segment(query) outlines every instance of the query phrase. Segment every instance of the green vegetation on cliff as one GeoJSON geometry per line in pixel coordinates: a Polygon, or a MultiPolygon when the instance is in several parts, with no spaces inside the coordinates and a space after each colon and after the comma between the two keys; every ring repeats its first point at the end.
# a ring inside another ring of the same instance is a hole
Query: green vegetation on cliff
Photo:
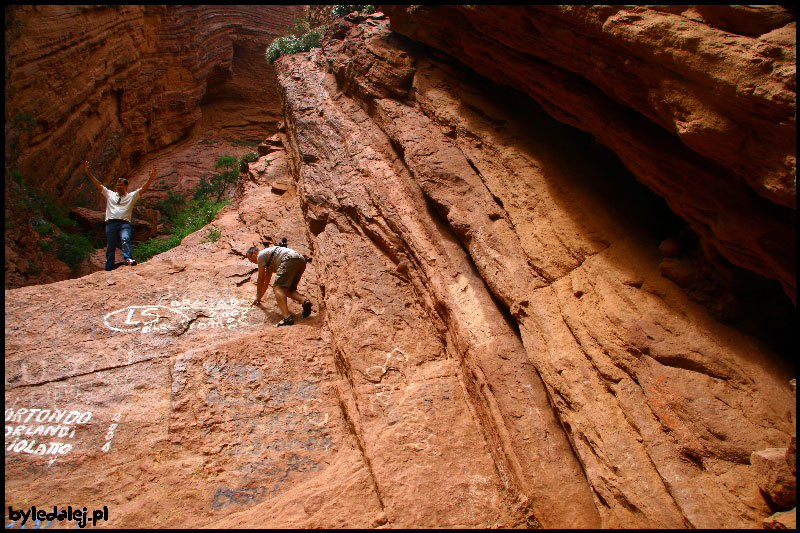
{"type": "Polygon", "coordinates": [[[325,27],[336,18],[344,16],[354,11],[362,11],[366,13],[371,13],[375,11],[375,6],[371,5],[311,5],[303,16],[295,18],[294,26],[288,31],[288,35],[275,39],[268,47],[266,53],[267,60],[270,64],[279,56],[291,53],[304,52],[320,45],[322,34],[325,27]]]}
{"type": "MultiPolygon", "coordinates": [[[[228,198],[221,198],[228,186],[236,182],[240,171],[246,168],[246,164],[257,159],[256,152],[248,152],[239,158],[229,155],[219,157],[214,168],[222,171],[207,178],[203,176],[189,201],[175,193],[170,193],[166,199],[160,201],[156,204],[161,213],[161,219],[169,231],[168,235],[155,237],[143,242],[133,244],[133,256],[141,263],[156,255],[178,246],[185,237],[208,224],[222,207],[231,202],[228,198]]],[[[219,238],[219,229],[210,228],[207,239],[213,242],[219,238]]]]}
{"type": "MultiPolygon", "coordinates": [[[[48,194],[37,190],[27,184],[21,172],[14,170],[9,173],[10,182],[16,199],[16,207],[19,211],[24,212],[32,228],[41,238],[38,243],[39,249],[44,252],[53,251],[57,258],[73,269],[96,248],[89,237],[79,232],[76,222],[68,216],[68,209],[48,194]]],[[[6,220],[7,228],[20,222],[12,220],[6,220]]],[[[37,275],[37,267],[32,265],[32,273],[37,275]]]]}

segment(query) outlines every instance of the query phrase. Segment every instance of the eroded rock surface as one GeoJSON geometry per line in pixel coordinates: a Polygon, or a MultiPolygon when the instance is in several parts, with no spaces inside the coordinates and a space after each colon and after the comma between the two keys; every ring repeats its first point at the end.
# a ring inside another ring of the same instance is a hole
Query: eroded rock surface
{"type": "MultiPolygon", "coordinates": [[[[369,337],[382,312],[362,310],[365,295],[354,280],[367,280],[382,288],[387,282],[372,281],[382,270],[414,287],[418,302],[429,302],[429,321],[445,325],[445,353],[461,360],[462,376],[512,495],[530,504],[533,516],[545,527],[600,525],[606,527],[735,527],[760,520],[769,511],[749,482],[749,454],[764,441],[788,442],[794,423],[794,401],[786,368],[756,345],[712,320],[658,273],[657,238],[630,222],[655,211],[640,200],[616,202],[612,177],[564,154],[564,146],[581,153],[592,147],[538,109],[471,76],[423,53],[386,29],[385,22],[372,18],[357,26],[336,28],[321,51],[281,59],[277,68],[287,114],[287,134],[302,201],[319,260],[318,271],[329,311],[356,294],[359,306],[330,316],[331,330],[352,370],[375,363],[353,337],[369,337]],[[559,445],[541,414],[548,398],[570,446],[559,445]],[[491,313],[509,313],[510,330],[495,330],[504,323],[491,313]],[[543,450],[559,450],[540,472],[543,450]],[[364,274],[341,278],[354,267],[364,274]]],[[[366,402],[369,379],[351,370],[357,402],[366,402]]],[[[383,338],[379,351],[392,350],[392,340],[383,338]]]]}
{"type": "Polygon", "coordinates": [[[82,161],[88,159],[96,173],[127,176],[159,150],[191,135],[195,127],[239,139],[265,137],[265,128],[278,122],[274,78],[263,56],[267,44],[287,28],[297,10],[289,6],[237,6],[234,10],[223,6],[13,6],[7,8],[6,157],[14,156],[17,167],[29,182],[62,199],[73,200],[83,184],[82,161]]]}
{"type": "Polygon", "coordinates": [[[484,75],[525,92],[560,121],[587,131],[613,150],[640,181],[664,197],[672,210],[689,222],[706,243],[734,263],[780,281],[794,302],[796,290],[796,116],[796,24],[793,12],[778,6],[725,7],[667,6],[484,6],[385,6],[393,30],[444,51],[484,75]]]}
{"type": "Polygon", "coordinates": [[[764,493],[771,470],[759,462],[761,454],[792,469],[796,415],[793,368],[755,339],[716,321],[658,268],[664,256],[676,257],[668,208],[587,134],[558,122],[530,100],[390,31],[386,17],[354,15],[332,27],[321,49],[279,58],[275,64],[285,123],[282,133],[262,143],[261,157],[242,179],[233,201],[212,223],[222,230],[220,240],[207,243],[205,229],[187,237],[179,247],[137,266],[47,285],[6,290],[6,506],[53,505],[109,506],[109,525],[121,527],[541,527],[554,528],[779,527],[794,520],[764,493]],[[292,327],[273,329],[280,316],[269,293],[260,307],[249,306],[255,292],[255,266],[242,258],[247,247],[286,236],[290,246],[313,256],[299,289],[314,300],[314,314],[292,327]]]}
{"type": "MultiPolygon", "coordinates": [[[[334,358],[323,314],[316,312],[287,331],[269,327],[280,318],[270,294],[259,308],[249,305],[255,295],[254,266],[242,257],[247,248],[285,235],[294,248],[309,253],[296,196],[291,190],[280,196],[270,192],[270,174],[243,186],[245,199],[220,213],[214,224],[222,230],[220,240],[206,243],[204,229],[186,238],[181,246],[140,265],[43,286],[6,291],[6,504],[20,508],[35,500],[40,506],[77,504],[111,508],[108,526],[175,527],[207,525],[263,501],[275,506],[273,526],[367,527],[380,518],[380,508],[364,461],[339,406],[334,358]],[[348,509],[331,514],[330,508],[348,509]]],[[[300,288],[316,301],[320,299],[313,264],[307,270],[300,288]]],[[[286,177],[286,165],[272,162],[271,171],[286,177]]]]}
{"type": "MultiPolygon", "coordinates": [[[[55,6],[6,6],[6,174],[18,170],[28,187],[48,194],[69,209],[75,206],[104,211],[104,202],[84,175],[83,160],[88,160],[94,174],[110,188],[116,178],[127,177],[134,188],[143,184],[153,163],[160,168],[159,180],[147,197],[154,201],[172,192],[184,195],[196,184],[201,174],[215,173],[213,164],[220,155],[237,155],[256,148],[243,145],[245,141],[253,143],[274,132],[280,112],[272,67],[263,59],[267,45],[290,26],[300,6],[55,6]]],[[[29,268],[38,253],[37,236],[30,227],[27,214],[16,207],[19,196],[6,178],[6,218],[16,228],[6,233],[5,244],[13,261],[6,261],[6,288],[49,282],[84,273],[86,268],[72,272],[52,256],[41,269],[29,268]]]]}

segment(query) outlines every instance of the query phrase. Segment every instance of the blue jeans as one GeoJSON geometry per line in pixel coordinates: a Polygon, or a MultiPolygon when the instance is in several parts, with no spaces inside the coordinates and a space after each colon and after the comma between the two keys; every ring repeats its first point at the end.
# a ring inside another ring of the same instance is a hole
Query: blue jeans
{"type": "Polygon", "coordinates": [[[132,226],[130,222],[118,219],[107,220],[105,225],[107,245],[105,269],[107,271],[114,269],[115,254],[116,248],[120,246],[125,260],[131,259],[131,238],[132,226]]]}

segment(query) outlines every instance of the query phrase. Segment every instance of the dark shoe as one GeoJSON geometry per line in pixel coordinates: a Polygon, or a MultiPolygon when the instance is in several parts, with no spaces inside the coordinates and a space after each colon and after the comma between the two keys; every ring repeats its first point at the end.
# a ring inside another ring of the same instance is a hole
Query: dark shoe
{"type": "Polygon", "coordinates": [[[294,316],[290,315],[289,316],[284,318],[280,321],[273,326],[275,327],[286,326],[290,325],[294,325],[293,317],[294,316]]]}
{"type": "Polygon", "coordinates": [[[302,307],[303,311],[302,312],[302,318],[306,318],[311,314],[311,310],[312,306],[311,302],[307,300],[304,300],[302,307]]]}

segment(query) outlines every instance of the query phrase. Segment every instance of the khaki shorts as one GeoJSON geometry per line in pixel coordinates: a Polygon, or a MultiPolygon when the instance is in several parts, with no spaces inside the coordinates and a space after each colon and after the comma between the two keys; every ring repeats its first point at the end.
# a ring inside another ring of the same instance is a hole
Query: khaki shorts
{"type": "Polygon", "coordinates": [[[290,257],[285,258],[280,264],[276,272],[276,278],[272,286],[281,286],[289,289],[295,292],[306,267],[306,260],[302,257],[290,257]]]}

